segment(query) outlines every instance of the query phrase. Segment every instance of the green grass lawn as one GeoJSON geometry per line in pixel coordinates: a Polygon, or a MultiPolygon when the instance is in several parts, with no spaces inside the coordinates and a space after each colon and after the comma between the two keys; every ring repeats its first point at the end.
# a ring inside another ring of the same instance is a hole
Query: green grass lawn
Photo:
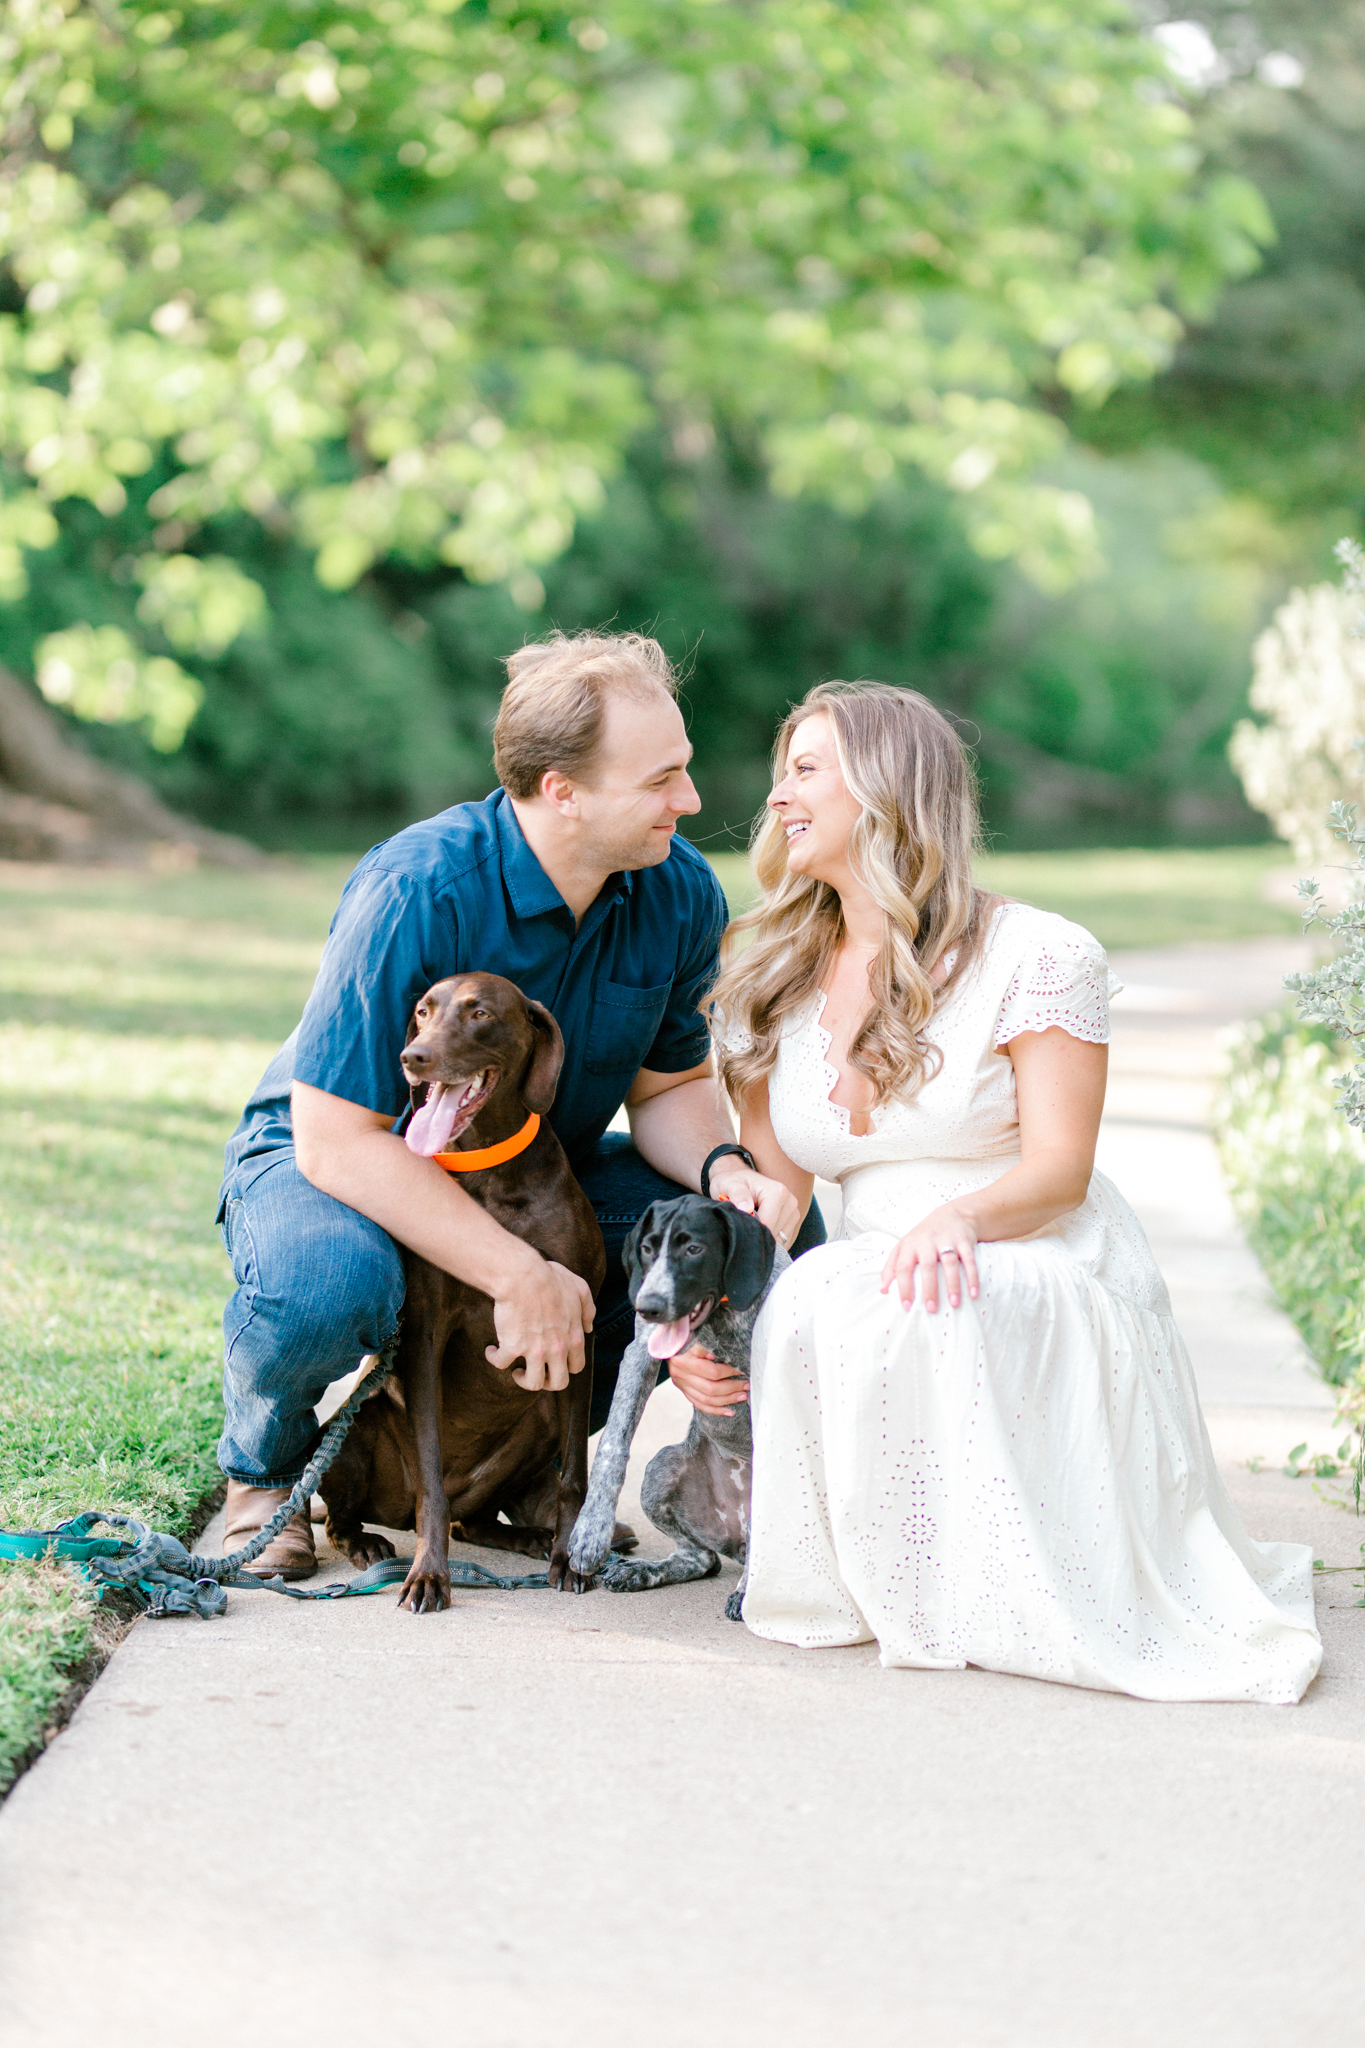
{"type": "MultiPolygon", "coordinates": [[[[212,1222],[224,1140],[264,1063],[297,1020],[348,862],[329,857],[248,875],[92,873],[0,865],[0,1527],[43,1526],[92,1505],[130,1511],[183,1534],[195,1529],[216,1482],[220,1324],[229,1271],[212,1222]]],[[[991,886],[1077,918],[1113,947],[1296,930],[1297,914],[1262,901],[1264,875],[1287,862],[1281,848],[1241,848],[1214,852],[1032,854],[988,860],[981,875],[991,886]]],[[[42,1734],[73,1673],[88,1663],[92,1643],[90,1602],[63,1569],[0,1566],[0,1786],[42,1734]]],[[[742,856],[716,861],[736,908],[751,888],[742,856]]]]}
{"type": "MultiPolygon", "coordinates": [[[[347,862],[325,861],[258,876],[83,874],[0,865],[0,1527],[43,1527],[92,1505],[132,1512],[183,1535],[194,1529],[218,1478],[213,1453],[219,1426],[220,1327],[228,1270],[212,1221],[224,1140],[265,1061],[297,1019],[347,862]]],[[[92,1653],[91,1605],[65,1571],[0,1565],[0,1788],[41,1734],[73,1673],[92,1653]]]]}

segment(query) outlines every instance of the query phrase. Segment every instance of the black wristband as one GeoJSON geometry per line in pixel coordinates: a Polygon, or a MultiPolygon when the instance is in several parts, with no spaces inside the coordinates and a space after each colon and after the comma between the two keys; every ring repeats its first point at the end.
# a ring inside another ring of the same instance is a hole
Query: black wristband
{"type": "Polygon", "coordinates": [[[699,1177],[701,1190],[704,1197],[710,1199],[709,1183],[711,1170],[716,1161],[723,1156],[733,1154],[739,1156],[751,1171],[757,1171],[756,1164],[748,1150],[738,1143],[725,1143],[717,1146],[709,1153],[703,1163],[699,1177]]]}

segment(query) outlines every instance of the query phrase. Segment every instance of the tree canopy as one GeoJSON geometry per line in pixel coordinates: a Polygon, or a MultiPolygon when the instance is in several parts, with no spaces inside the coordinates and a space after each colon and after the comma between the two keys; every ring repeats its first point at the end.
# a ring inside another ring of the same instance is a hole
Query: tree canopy
{"type": "Polygon", "coordinates": [[[1230,285],[1210,313],[1192,322],[1168,372],[1142,392],[1124,391],[1082,428],[1106,450],[1125,450],[1158,440],[1178,443],[1209,465],[1233,495],[1247,543],[1258,520],[1276,566],[1315,580],[1331,572],[1331,544],[1365,514],[1365,448],[1360,429],[1365,407],[1365,4],[1358,0],[1187,0],[1169,11],[1182,17],[1190,81],[1185,96],[1211,167],[1250,179],[1264,195],[1277,231],[1256,273],[1230,285]]]}
{"type": "Polygon", "coordinates": [[[662,434],[679,463],[702,460],[719,435],[784,494],[820,497],[851,516],[911,472],[953,494],[975,547],[1055,586],[1094,556],[1085,493],[1037,478],[1065,443],[1060,414],[1164,366],[1187,319],[1209,314],[1222,282],[1252,269],[1272,230],[1255,188],[1226,167],[1205,168],[1161,55],[1122,0],[863,0],[607,1],[585,16],[536,0],[185,1],[11,0],[0,35],[0,575],[11,598],[22,594],[25,552],[57,541],[55,510],[82,500],[115,538],[114,567],[133,598],[122,626],[65,614],[35,651],[43,693],[85,717],[141,720],[159,746],[174,749],[201,699],[195,671],[264,619],[261,583],[213,538],[235,514],[312,552],[322,585],[342,591],[379,563],[505,585],[525,609],[641,433],[662,434]],[[129,551],[126,509],[138,491],[148,517],[129,551]]]}

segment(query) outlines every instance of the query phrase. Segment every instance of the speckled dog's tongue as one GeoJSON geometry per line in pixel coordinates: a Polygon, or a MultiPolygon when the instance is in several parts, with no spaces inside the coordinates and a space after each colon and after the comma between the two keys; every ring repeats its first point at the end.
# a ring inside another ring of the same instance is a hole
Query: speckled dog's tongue
{"type": "Polygon", "coordinates": [[[440,1083],[431,1083],[426,1098],[420,1109],[416,1110],[404,1135],[407,1146],[416,1153],[428,1157],[443,1151],[449,1143],[466,1089],[450,1087],[440,1083]]]}
{"type": "Polygon", "coordinates": [[[651,1330],[648,1340],[648,1351],[653,1358],[664,1360],[669,1359],[685,1348],[691,1333],[692,1323],[690,1316],[685,1316],[673,1322],[656,1326],[651,1330]]]}

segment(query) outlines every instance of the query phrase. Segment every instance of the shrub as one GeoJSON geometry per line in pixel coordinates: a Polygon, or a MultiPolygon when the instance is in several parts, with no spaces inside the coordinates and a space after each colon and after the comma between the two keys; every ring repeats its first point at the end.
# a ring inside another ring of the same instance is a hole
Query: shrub
{"type": "Polygon", "coordinates": [[[1325,823],[1333,806],[1365,798],[1365,758],[1360,737],[1365,731],[1365,641],[1360,632],[1360,596],[1365,590],[1365,563],[1355,542],[1342,541],[1336,551],[1346,570],[1344,589],[1327,584],[1294,591],[1256,642],[1250,703],[1266,722],[1241,721],[1233,731],[1228,752],[1251,804],[1265,813],[1301,859],[1322,859],[1332,848],[1333,830],[1325,823]]]}
{"type": "Polygon", "coordinates": [[[1346,1404],[1353,1408],[1362,1390],[1358,1378],[1365,1363],[1365,1134],[1334,1113],[1334,1095],[1340,1079],[1342,1050],[1328,1027],[1279,1013],[1245,1027],[1233,1042],[1229,1070],[1215,1120],[1222,1162],[1233,1200],[1278,1301],[1295,1325],[1325,1380],[1351,1391],[1346,1404]]]}

